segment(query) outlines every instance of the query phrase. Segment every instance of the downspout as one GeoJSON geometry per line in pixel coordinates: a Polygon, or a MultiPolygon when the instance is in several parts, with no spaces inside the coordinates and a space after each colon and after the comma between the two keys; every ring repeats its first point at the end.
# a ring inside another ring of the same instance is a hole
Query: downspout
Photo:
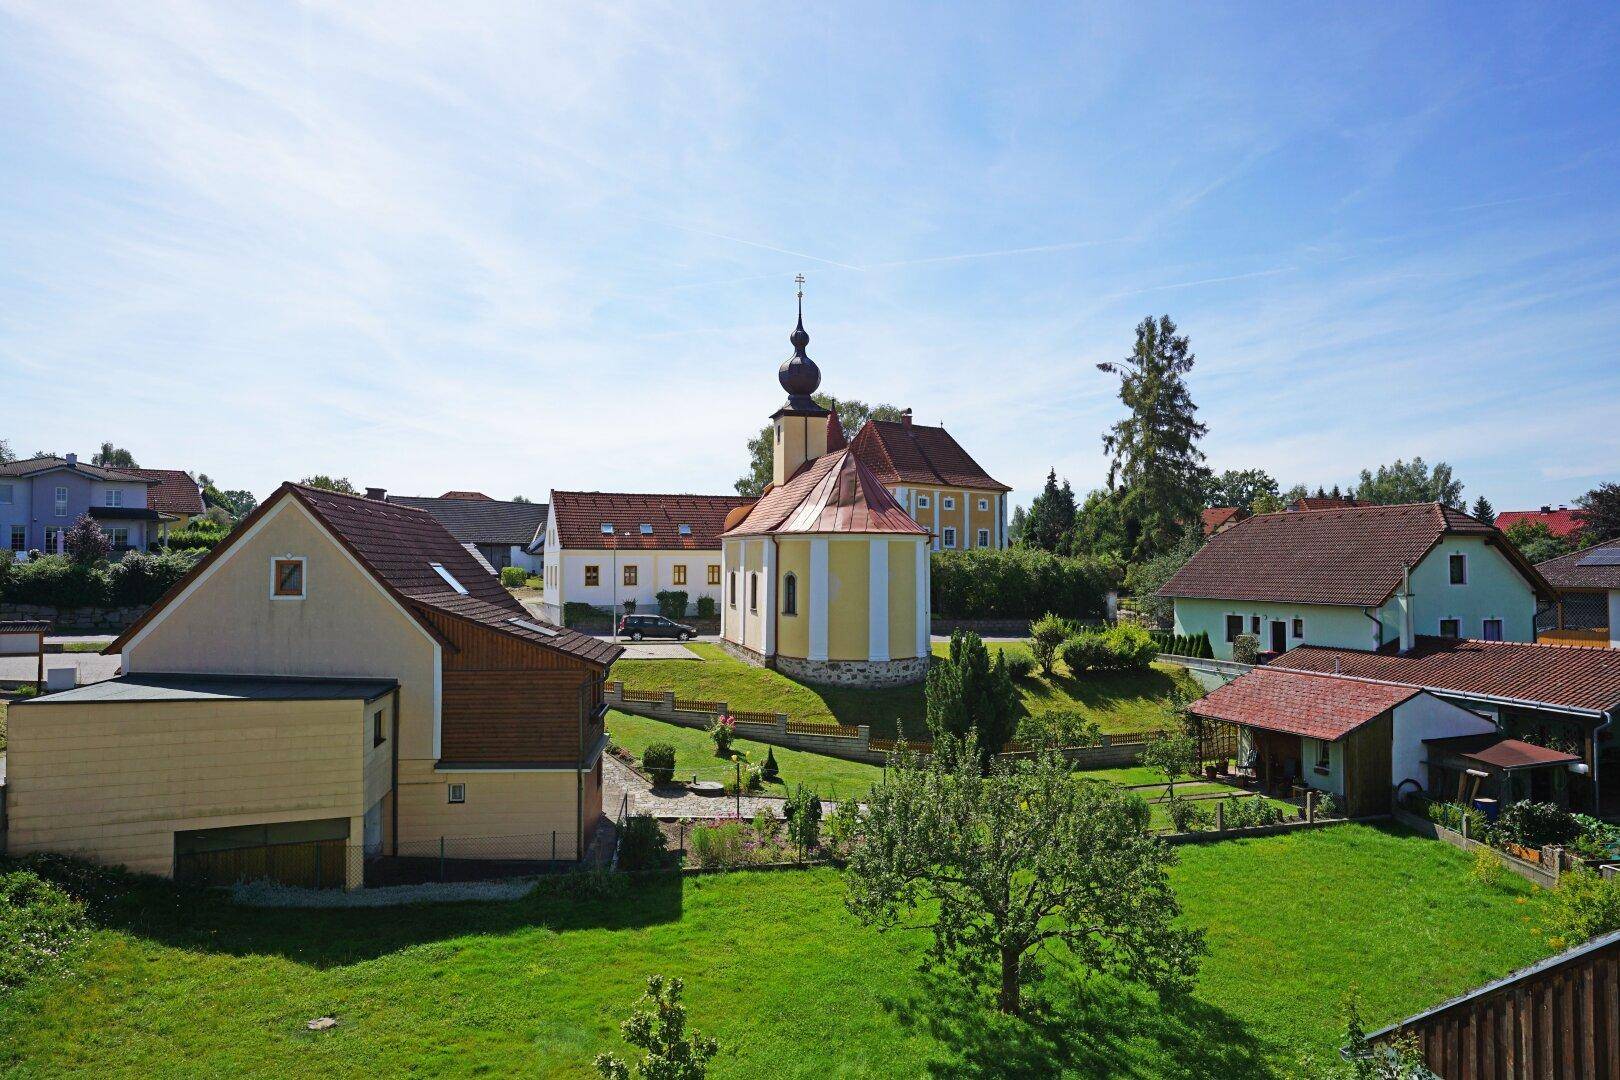
{"type": "Polygon", "coordinates": [[[1380,647],[1383,643],[1382,638],[1382,634],[1383,628],[1381,619],[1375,614],[1364,607],[1361,613],[1375,623],[1375,649],[1380,647]]]}
{"type": "Polygon", "coordinates": [[[1410,580],[1410,565],[1404,565],[1403,570],[1402,589],[1403,593],[1400,650],[1403,654],[1411,651],[1415,645],[1415,628],[1412,607],[1412,594],[1410,580]]]}
{"type": "Polygon", "coordinates": [[[1613,725],[1616,712],[1620,712],[1620,708],[1609,712],[1605,721],[1594,728],[1591,735],[1592,755],[1591,768],[1592,786],[1595,805],[1593,808],[1595,812],[1600,812],[1602,808],[1602,800],[1599,764],[1601,756],[1599,745],[1599,736],[1613,725]]]}

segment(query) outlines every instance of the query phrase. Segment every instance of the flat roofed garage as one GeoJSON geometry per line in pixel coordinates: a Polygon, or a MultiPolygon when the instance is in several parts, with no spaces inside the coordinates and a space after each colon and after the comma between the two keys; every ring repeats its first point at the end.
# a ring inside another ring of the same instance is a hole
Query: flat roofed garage
{"type": "Polygon", "coordinates": [[[358,887],[363,881],[365,850],[381,844],[392,789],[396,687],[393,680],[139,674],[18,703],[9,711],[9,846],[14,853],[53,851],[165,876],[190,873],[213,883],[262,877],[304,885],[358,887]]]}

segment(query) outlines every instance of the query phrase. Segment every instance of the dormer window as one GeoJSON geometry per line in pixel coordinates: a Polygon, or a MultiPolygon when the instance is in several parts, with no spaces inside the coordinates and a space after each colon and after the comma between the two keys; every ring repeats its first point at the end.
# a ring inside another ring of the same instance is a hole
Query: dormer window
{"type": "Polygon", "coordinates": [[[601,522],[601,533],[605,535],[612,535],[614,532],[614,525],[610,522],[601,522]]]}
{"type": "Polygon", "coordinates": [[[639,529],[641,535],[645,536],[649,536],[653,534],[653,526],[648,523],[641,523],[639,529]]]}
{"type": "Polygon", "coordinates": [[[443,580],[459,595],[468,595],[468,590],[453,574],[440,563],[432,562],[430,566],[436,573],[443,580]]]}
{"type": "Polygon", "coordinates": [[[678,527],[678,532],[680,536],[690,536],[692,533],[692,527],[688,524],[680,524],[678,527]]]}

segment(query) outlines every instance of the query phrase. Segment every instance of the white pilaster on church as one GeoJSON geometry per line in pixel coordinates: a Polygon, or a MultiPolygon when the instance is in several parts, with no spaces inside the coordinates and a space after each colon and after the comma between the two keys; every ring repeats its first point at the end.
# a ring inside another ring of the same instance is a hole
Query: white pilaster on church
{"type": "Polygon", "coordinates": [[[925,657],[929,654],[931,643],[930,608],[930,551],[928,543],[924,540],[916,544],[916,594],[917,656],[925,657]]]}
{"type": "Polygon", "coordinates": [[[775,639],[776,619],[772,616],[775,611],[777,583],[776,564],[776,544],[769,537],[761,541],[763,549],[763,594],[761,612],[762,622],[762,647],[761,651],[764,656],[774,656],[776,644],[775,639]]]}
{"type": "Polygon", "coordinates": [[[875,538],[868,541],[869,557],[869,635],[868,658],[873,661],[886,661],[890,658],[889,643],[888,593],[889,589],[889,542],[881,538],[875,538]]]}
{"type": "Polygon", "coordinates": [[[810,572],[808,613],[809,647],[809,659],[813,661],[826,661],[828,657],[828,552],[827,539],[815,536],[810,542],[810,572]]]}

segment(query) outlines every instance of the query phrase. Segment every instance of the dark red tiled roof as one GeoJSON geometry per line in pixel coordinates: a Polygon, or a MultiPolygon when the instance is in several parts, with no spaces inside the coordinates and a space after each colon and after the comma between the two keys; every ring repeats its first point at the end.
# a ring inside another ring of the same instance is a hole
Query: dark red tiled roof
{"type": "Polygon", "coordinates": [[[1227,524],[1243,520],[1250,516],[1249,512],[1239,507],[1213,507],[1202,510],[1202,519],[1203,533],[1206,538],[1210,536],[1227,524]]]}
{"type": "Polygon", "coordinates": [[[1415,565],[1447,534],[1482,536],[1496,545],[1543,594],[1549,592],[1545,584],[1495,529],[1463,513],[1435,503],[1259,514],[1213,536],[1159,592],[1160,596],[1372,607],[1382,604],[1401,583],[1404,566],[1415,565]]]}
{"type": "Polygon", "coordinates": [[[892,421],[868,420],[850,445],[862,462],[883,483],[889,485],[936,485],[1008,492],[1009,487],[990,477],[944,428],[892,421]]]}
{"type": "Polygon", "coordinates": [[[1480,734],[1423,740],[1426,744],[1443,753],[1449,753],[1500,769],[1510,769],[1565,764],[1582,760],[1578,755],[1570,754],[1505,736],[1499,733],[1480,734]]]}
{"type": "Polygon", "coordinates": [[[129,639],[238,542],[265,513],[284,498],[294,498],[307,509],[367,571],[417,619],[428,625],[420,609],[435,609],[537,645],[556,650],[605,667],[618,658],[623,648],[611,642],[547,624],[524,608],[432,515],[411,507],[287,483],[282,485],[225,541],[191,569],[175,586],[103,652],[118,653],[129,639]],[[467,592],[459,593],[433,569],[433,562],[442,565],[467,592]],[[518,625],[515,619],[543,628],[539,631],[518,625]]]}
{"type": "Polygon", "coordinates": [[[556,516],[560,547],[567,549],[649,549],[704,550],[718,549],[726,518],[731,511],[752,501],[747,497],[731,495],[652,494],[566,491],[553,491],[551,504],[556,516]],[[602,531],[603,522],[614,526],[611,535],[602,531]],[[680,525],[690,526],[690,535],[682,535],[680,525]],[[651,527],[651,533],[642,533],[643,524],[651,527]]]}
{"type": "Polygon", "coordinates": [[[1365,505],[1352,496],[1310,496],[1296,499],[1291,508],[1295,511],[1305,511],[1329,509],[1335,509],[1365,505]]]}
{"type": "Polygon", "coordinates": [[[119,471],[156,483],[147,489],[147,506],[163,513],[183,515],[201,515],[206,509],[198,483],[187,471],[179,470],[126,468],[119,471]]]}
{"type": "Polygon", "coordinates": [[[1601,590],[1620,589],[1620,538],[1588,547],[1564,556],[1537,564],[1537,570],[1556,588],[1562,590],[1601,590]],[[1584,566],[1584,560],[1598,552],[1612,552],[1616,554],[1598,556],[1599,560],[1613,559],[1618,561],[1606,564],[1600,560],[1584,566]]]}
{"type": "Polygon", "coordinates": [[[1464,694],[1540,703],[1560,707],[1602,712],[1620,706],[1620,650],[1590,647],[1419,637],[1410,653],[1400,654],[1398,643],[1389,643],[1375,652],[1301,645],[1272,660],[1267,668],[1330,672],[1464,694]]]}
{"type": "Polygon", "coordinates": [[[794,533],[888,533],[927,536],[927,530],[913,520],[850,447],[813,459],[782,487],[769,489],[740,522],[727,532],[725,536],[794,533]]]}
{"type": "Polygon", "coordinates": [[[1254,669],[1190,705],[1189,712],[1202,717],[1333,742],[1422,692],[1416,687],[1283,670],[1268,666],[1254,669]]]}
{"type": "Polygon", "coordinates": [[[1577,516],[1579,511],[1571,509],[1523,511],[1503,511],[1497,514],[1495,521],[1496,527],[1504,531],[1516,524],[1522,522],[1545,524],[1552,536],[1566,538],[1583,531],[1584,527],[1577,516]]]}

